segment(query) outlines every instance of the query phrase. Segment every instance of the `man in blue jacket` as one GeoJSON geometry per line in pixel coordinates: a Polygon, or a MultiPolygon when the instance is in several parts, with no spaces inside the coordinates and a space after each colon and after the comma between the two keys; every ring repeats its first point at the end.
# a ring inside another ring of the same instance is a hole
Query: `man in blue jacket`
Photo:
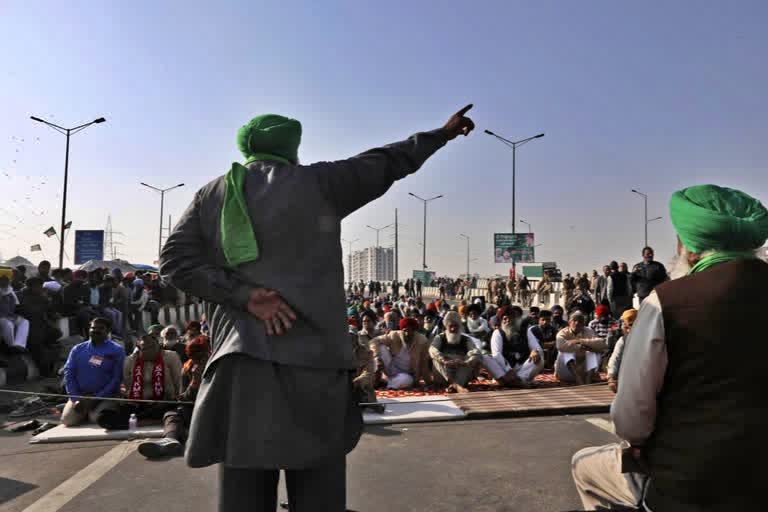
{"type": "Polygon", "coordinates": [[[110,322],[103,318],[96,318],[90,322],[89,335],[90,339],[75,346],[70,353],[64,369],[66,391],[70,398],[63,411],[61,421],[65,426],[75,426],[87,420],[97,424],[105,411],[114,411],[117,403],[97,399],[118,396],[122,379],[125,354],[123,347],[109,339],[110,322]],[[84,399],[80,397],[93,397],[93,399],[84,399]]]}

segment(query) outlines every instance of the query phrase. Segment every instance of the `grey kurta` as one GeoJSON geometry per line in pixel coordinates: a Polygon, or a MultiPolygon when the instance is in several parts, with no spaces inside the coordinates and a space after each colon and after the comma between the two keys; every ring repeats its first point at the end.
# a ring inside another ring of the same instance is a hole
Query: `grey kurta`
{"type": "Polygon", "coordinates": [[[317,396],[318,373],[301,369],[325,370],[329,379],[343,370],[357,367],[347,337],[340,228],[341,219],[385,193],[395,181],[417,171],[424,161],[448,141],[443,129],[414,135],[407,140],[360,154],[347,160],[302,166],[262,160],[249,165],[245,183],[245,199],[260,251],[259,260],[228,269],[222,249],[219,222],[225,187],[223,176],[202,187],[165,244],[161,256],[161,275],[184,292],[206,299],[213,350],[198,397],[186,459],[193,465],[204,465],[222,461],[243,467],[303,467],[328,451],[320,441],[311,446],[290,442],[302,428],[281,428],[281,417],[308,415],[294,424],[315,424],[316,440],[324,429],[330,440],[344,425],[349,393],[339,392],[324,397],[334,414],[323,413],[323,409],[303,409],[300,403],[317,396]],[[265,287],[278,291],[299,317],[287,335],[269,337],[262,322],[244,311],[252,287],[265,287]],[[240,454],[236,463],[231,459],[232,451],[223,449],[268,442],[285,447],[284,460],[277,453],[263,458],[255,450],[247,461],[240,454]],[[291,379],[276,379],[237,370],[233,367],[246,364],[253,373],[266,366],[248,363],[246,358],[225,359],[242,353],[260,362],[268,362],[291,371],[291,379]],[[263,429],[250,431],[235,423],[262,424],[275,421],[271,439],[258,438],[263,429]],[[257,408],[264,404],[263,393],[279,394],[285,386],[292,388],[282,403],[273,399],[265,411],[257,408]],[[214,375],[233,365],[229,376],[214,375]]]}

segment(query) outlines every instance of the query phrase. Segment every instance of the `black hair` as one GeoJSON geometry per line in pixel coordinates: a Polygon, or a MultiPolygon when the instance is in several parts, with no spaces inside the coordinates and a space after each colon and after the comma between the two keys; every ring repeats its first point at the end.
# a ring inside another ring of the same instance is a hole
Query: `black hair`
{"type": "Polygon", "coordinates": [[[544,319],[553,317],[552,316],[552,312],[549,310],[541,310],[539,314],[539,319],[544,318],[544,319]]]}
{"type": "Polygon", "coordinates": [[[96,324],[102,325],[103,326],[109,331],[111,328],[112,324],[110,320],[106,318],[102,317],[97,317],[93,319],[92,318],[91,323],[96,324]]]}
{"type": "Polygon", "coordinates": [[[610,262],[609,267],[613,270],[618,270],[619,266],[617,262],[615,261],[611,261],[611,264],[610,262]]]}
{"type": "Polygon", "coordinates": [[[647,247],[644,247],[641,254],[645,254],[646,251],[655,252],[653,248],[649,246],[645,246],[647,247]]]}
{"type": "Polygon", "coordinates": [[[26,286],[31,288],[36,287],[42,287],[43,283],[42,279],[38,277],[31,277],[26,280],[26,286]]]}
{"type": "Polygon", "coordinates": [[[367,310],[362,313],[361,318],[361,322],[363,321],[362,320],[368,317],[370,318],[372,322],[376,323],[377,319],[377,318],[376,314],[372,311],[371,310],[367,310]]]}
{"type": "Polygon", "coordinates": [[[522,316],[523,314],[523,310],[520,306],[514,305],[509,307],[509,312],[515,311],[513,312],[517,312],[519,316],[522,316]]]}
{"type": "Polygon", "coordinates": [[[535,306],[531,306],[529,309],[529,313],[536,312],[536,313],[540,313],[540,308],[535,306]]]}
{"type": "Polygon", "coordinates": [[[564,308],[558,304],[556,304],[550,309],[553,311],[557,310],[559,311],[563,311],[564,313],[564,308]]]}

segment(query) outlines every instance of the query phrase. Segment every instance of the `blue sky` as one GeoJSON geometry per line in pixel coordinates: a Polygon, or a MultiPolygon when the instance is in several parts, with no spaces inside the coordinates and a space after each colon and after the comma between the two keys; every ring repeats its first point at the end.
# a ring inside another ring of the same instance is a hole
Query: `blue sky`
{"type": "Polygon", "coordinates": [[[392,223],[395,207],[401,215],[401,274],[421,266],[422,206],[407,194],[442,195],[446,197],[430,204],[427,264],[441,274],[457,274],[465,268],[465,242],[458,233],[470,234],[474,270],[486,275],[508,271],[492,262],[492,233],[509,231],[511,220],[511,151],[481,131],[487,128],[514,140],[545,131],[547,136],[517,150],[517,218],[530,221],[537,236],[539,261],[557,261],[566,272],[590,270],[610,260],[637,262],[643,241],[642,200],[629,191],[634,187],[649,194],[649,217],[664,216],[650,227],[650,241],[664,262],[673,254],[675,237],[666,212],[668,197],[679,187],[708,182],[740,188],[768,203],[768,148],[766,144],[768,36],[764,28],[768,7],[765,2],[457,2],[144,2],[4,2],[0,5],[0,29],[5,44],[0,56],[0,179],[6,196],[0,210],[0,251],[5,258],[18,254],[37,260],[28,245],[41,243],[49,260],[57,258],[57,243],[41,232],[59,223],[65,137],[28,119],[34,114],[71,127],[103,115],[109,120],[75,136],[72,141],[68,214],[76,229],[103,229],[109,214],[122,242],[121,253],[132,262],[151,263],[156,257],[159,197],[137,184],[142,180],[159,187],[187,184],[167,196],[166,211],[177,219],[197,190],[239,158],[234,140],[237,128],[256,113],[273,112],[294,116],[305,124],[301,161],[337,159],[441,125],[453,111],[472,101],[478,130],[435,155],[420,172],[396,184],[387,195],[350,216],[343,223],[344,239],[360,238],[356,248],[374,244],[375,233],[364,226],[392,223]]]}

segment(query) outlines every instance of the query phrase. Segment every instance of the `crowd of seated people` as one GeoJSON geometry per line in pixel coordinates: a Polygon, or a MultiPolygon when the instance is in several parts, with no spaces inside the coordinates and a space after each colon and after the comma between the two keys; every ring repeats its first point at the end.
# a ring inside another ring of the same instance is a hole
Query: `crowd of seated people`
{"type": "Polygon", "coordinates": [[[180,455],[191,415],[191,409],[201,382],[204,368],[210,354],[210,344],[207,336],[200,333],[200,325],[197,321],[190,327],[184,337],[180,337],[174,327],[153,326],[141,337],[134,350],[127,354],[123,346],[112,339],[110,319],[97,317],[89,322],[88,338],[70,351],[64,370],[64,388],[70,398],[65,405],[61,419],[64,425],[71,427],[87,422],[95,423],[108,430],[127,429],[132,415],[140,422],[163,422],[163,439],[143,442],[139,447],[139,452],[149,458],[171,455],[180,455]],[[142,402],[122,402],[109,400],[109,398],[123,398],[142,402]]]}
{"type": "Polygon", "coordinates": [[[23,266],[12,269],[10,275],[0,273],[0,354],[29,353],[43,376],[54,374],[62,357],[66,357],[59,342],[63,334],[59,324],[62,318],[67,319],[69,334],[88,338],[91,319],[102,317],[110,321],[112,336],[123,339],[130,344],[128,334],[138,335],[144,331],[143,316],[148,311],[153,323],[158,323],[158,312],[162,306],[182,304],[187,298],[182,293],[158,279],[157,274],[143,271],[124,273],[118,269],[95,269],[91,271],[63,269],[52,269],[49,261],[42,261],[34,272],[23,266]]]}

